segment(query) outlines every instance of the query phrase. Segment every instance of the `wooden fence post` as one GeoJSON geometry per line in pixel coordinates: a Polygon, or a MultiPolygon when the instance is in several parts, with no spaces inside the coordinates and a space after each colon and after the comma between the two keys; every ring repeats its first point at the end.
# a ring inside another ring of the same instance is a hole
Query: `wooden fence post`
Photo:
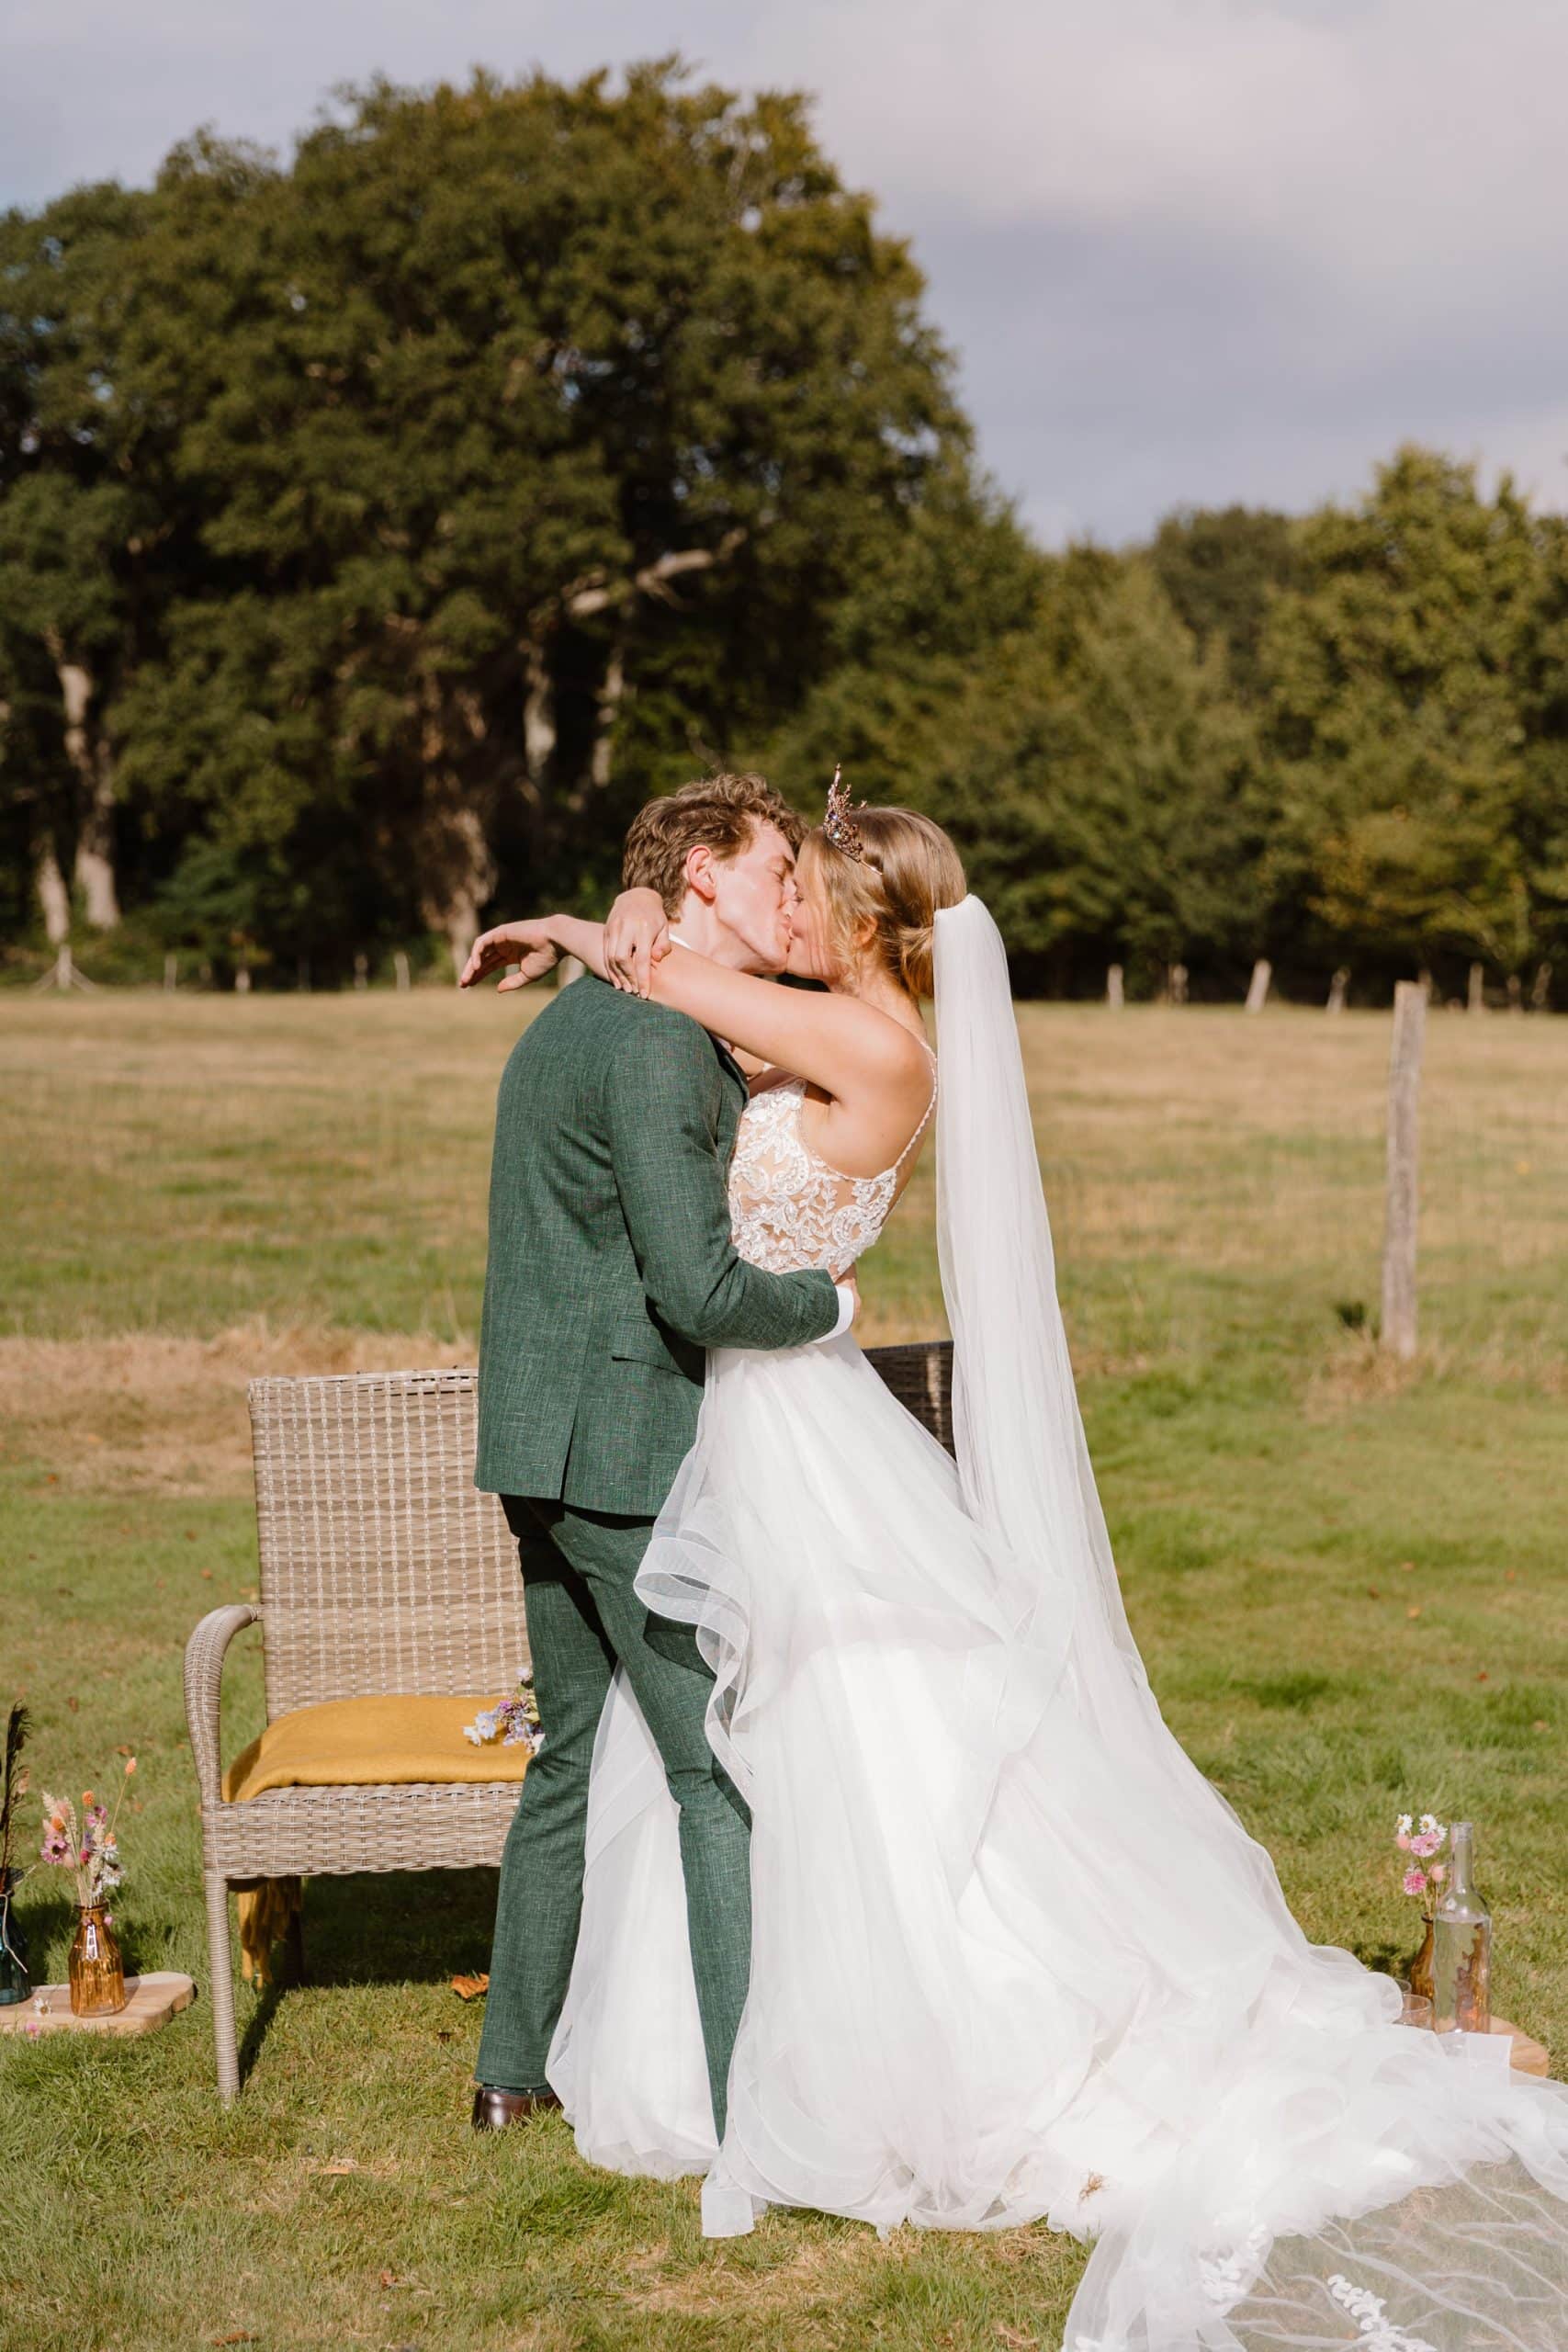
{"type": "Polygon", "coordinates": [[[393,958],[397,990],[407,991],[411,987],[411,975],[409,958],[406,952],[400,950],[395,952],[393,958]]]}
{"type": "Polygon", "coordinates": [[[584,974],[587,967],[581,960],[572,956],[564,955],[559,957],[556,973],[556,983],[558,988],[563,988],[581,978],[584,974]]]}
{"type": "Polygon", "coordinates": [[[164,964],[164,978],[163,985],[165,991],[174,992],[177,988],[177,956],[174,952],[165,953],[164,964]]]}
{"type": "Polygon", "coordinates": [[[1469,968],[1469,979],[1467,1009],[1472,1015],[1484,1012],[1484,974],[1483,963],[1473,960],[1469,968]]]}
{"type": "Polygon", "coordinates": [[[1544,961],[1538,965],[1531,989],[1530,1002],[1532,1011],[1542,1012],[1547,1010],[1550,1002],[1551,984],[1552,967],[1551,961],[1544,961]]]}
{"type": "Polygon", "coordinates": [[[1260,957],[1255,961],[1246,1001],[1246,1012],[1250,1014],[1260,1013],[1267,1002],[1271,978],[1271,964],[1269,959],[1260,957]]]}
{"type": "Polygon", "coordinates": [[[1174,1005],[1186,1005],[1188,999],[1189,970],[1183,963],[1174,962],[1168,967],[1168,984],[1169,1001],[1174,1005]]]}
{"type": "Polygon", "coordinates": [[[1427,1001],[1418,982],[1396,983],[1388,1089],[1385,1230],[1382,1264],[1381,1347],[1406,1362],[1416,1355],[1417,1329],[1416,1261],[1418,1175],[1418,1095],[1427,1001]]]}
{"type": "Polygon", "coordinates": [[[364,952],[355,953],[354,960],[354,986],[356,990],[366,989],[368,986],[368,957],[364,952]]]}
{"type": "Polygon", "coordinates": [[[1124,974],[1122,966],[1118,963],[1108,967],[1106,995],[1107,1003],[1111,1009],[1122,1010],[1124,1005],[1124,974]]]}
{"type": "Polygon", "coordinates": [[[1332,974],[1326,1009],[1329,1014],[1338,1015],[1345,1010],[1347,990],[1350,975],[1348,967],[1339,967],[1332,974]]]}

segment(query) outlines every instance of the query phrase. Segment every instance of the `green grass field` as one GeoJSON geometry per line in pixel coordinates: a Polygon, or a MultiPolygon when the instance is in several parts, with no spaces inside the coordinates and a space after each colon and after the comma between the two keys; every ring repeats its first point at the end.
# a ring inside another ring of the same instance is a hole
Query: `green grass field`
{"type": "MultiPolygon", "coordinates": [[[[1172,1726],[1271,1850],[1306,1929],[1393,1966],[1414,1940],[1388,1847],[1393,1813],[1412,1803],[1475,1817],[1498,1929],[1498,2007],[1568,2054],[1568,1912],[1561,1846],[1568,1634],[1562,1515],[1568,1379],[1568,1023],[1434,1017],[1423,1094],[1423,1355],[1396,1375],[1374,1353],[1386,1018],[1032,1006],[1021,1013],[1086,1417],[1136,1632],[1172,1726]]],[[[34,1712],[34,1788],[98,1786],[128,1745],[141,1761],[121,1831],[130,1873],[118,1911],[132,1964],[206,1974],[194,1789],[179,1692],[182,1642],[206,1607],[256,1589],[243,1391],[251,1373],[471,1360],[478,1320],[491,1102],[519,1008],[420,991],[334,998],[0,1000],[6,1211],[0,1232],[0,1698],[24,1690],[34,1712]]],[[[447,1979],[485,1965],[494,1880],[482,1874],[315,1882],[306,1903],[311,1984],[239,1998],[248,2087],[230,2116],[216,2107],[205,2003],[145,2041],[0,2044],[0,2348],[11,2352],[162,2352],[204,2345],[418,2346],[429,2352],[583,2352],[1054,2346],[1080,2256],[1044,2232],[945,2239],[773,2214],[750,2240],[705,2246],[693,2187],[621,2182],[581,2166],[558,2120],[482,2143],[465,2125],[478,2019],[447,1979]]],[[[928,1166],[865,1271],[869,1340],[939,1330],[928,1166]]],[[[62,1973],[70,1924],[61,1891],[39,1870],[20,1896],[39,1973],[62,1973]]],[[[224,1707],[236,1747],[261,1721],[256,1645],[233,1652],[224,1707]]]]}

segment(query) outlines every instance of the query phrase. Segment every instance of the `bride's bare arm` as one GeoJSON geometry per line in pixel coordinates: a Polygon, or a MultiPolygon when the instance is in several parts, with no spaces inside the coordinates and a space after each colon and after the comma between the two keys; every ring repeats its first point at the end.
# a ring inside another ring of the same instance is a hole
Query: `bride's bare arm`
{"type": "MultiPolygon", "coordinates": [[[[686,1013],[735,1046],[811,1081],[834,1099],[849,1105],[871,1091],[896,1114],[918,1117],[930,1091],[930,1067],[914,1035],[887,1015],[852,998],[795,989],[727,968],[694,951],[676,946],[651,967],[648,992],[653,1000],[686,1013]]],[[[521,959],[528,978],[543,969],[546,948],[577,956],[602,978],[608,977],[604,925],[562,914],[500,927],[477,941],[462,976],[462,986],[473,986],[489,972],[521,959]]],[[[523,985],[523,975],[501,983],[502,989],[523,985]]]]}

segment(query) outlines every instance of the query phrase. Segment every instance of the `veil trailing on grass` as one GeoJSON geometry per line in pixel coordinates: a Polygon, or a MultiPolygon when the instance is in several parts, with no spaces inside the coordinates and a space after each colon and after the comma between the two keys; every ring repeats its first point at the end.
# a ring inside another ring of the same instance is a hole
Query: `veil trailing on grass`
{"type": "Polygon", "coordinates": [[[1035,1819],[1035,1867],[1078,1925],[1098,1980],[1089,1997],[1091,2055],[1081,2088],[1020,2139],[1077,2161],[1086,2176],[1077,2212],[1050,2215],[1097,2242],[1066,2327],[1067,2352],[1237,2352],[1356,2345],[1379,2352],[1563,2352],[1568,2325],[1568,2089],[1509,2075],[1506,2041],[1428,2035],[1399,2027],[1398,1990],[1341,1951],[1309,1945],[1286,1907],[1271,1861],[1168,1734],[1128,1627],[1077,1408],[1003,946],[986,907],[972,896],[935,920],[940,1257],[954,1349],[953,1419],[964,1501],[994,1545],[1039,1716],[1011,1752],[1049,1808],[1035,1819]]]}

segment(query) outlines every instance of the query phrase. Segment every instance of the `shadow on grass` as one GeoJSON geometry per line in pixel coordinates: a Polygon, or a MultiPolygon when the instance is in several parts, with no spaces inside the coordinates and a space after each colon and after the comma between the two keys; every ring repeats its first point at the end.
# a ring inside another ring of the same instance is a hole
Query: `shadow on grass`
{"type": "Polygon", "coordinates": [[[1415,1957],[1416,1947],[1404,1943],[1396,1944],[1384,1940],[1356,1939],[1348,1946],[1351,1953],[1365,1967],[1373,1972],[1388,1975],[1401,1982],[1406,1978],[1415,1957]]]}
{"type": "MultiPolygon", "coordinates": [[[[445,1983],[453,1975],[482,1973],[489,1968],[498,1873],[492,1869],[317,1877],[306,1885],[302,1937],[303,1980],[317,1988],[445,1983]]],[[[242,2083],[255,2065],[272,2020],[299,1975],[289,1946],[274,1950],[275,1981],[265,1988],[245,2027],[239,2055],[242,2083]]]]}

